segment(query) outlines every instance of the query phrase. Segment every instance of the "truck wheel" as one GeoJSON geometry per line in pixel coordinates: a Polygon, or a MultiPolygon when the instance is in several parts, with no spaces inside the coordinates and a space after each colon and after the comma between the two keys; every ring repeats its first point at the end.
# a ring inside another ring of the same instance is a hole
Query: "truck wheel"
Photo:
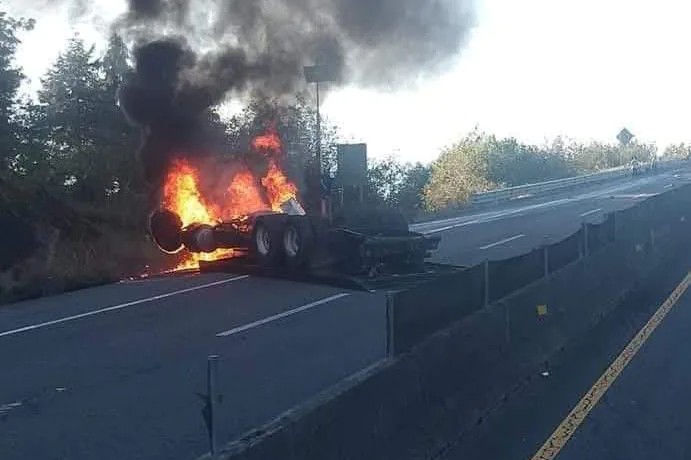
{"type": "Polygon", "coordinates": [[[281,259],[281,233],[277,229],[263,221],[259,220],[254,227],[252,242],[253,242],[253,251],[257,260],[261,265],[270,266],[276,266],[280,265],[281,259]]]}
{"type": "Polygon", "coordinates": [[[295,221],[287,224],[283,232],[283,236],[282,240],[283,246],[283,251],[288,265],[293,268],[302,268],[308,265],[312,249],[314,239],[313,234],[308,222],[301,222],[295,221]]]}

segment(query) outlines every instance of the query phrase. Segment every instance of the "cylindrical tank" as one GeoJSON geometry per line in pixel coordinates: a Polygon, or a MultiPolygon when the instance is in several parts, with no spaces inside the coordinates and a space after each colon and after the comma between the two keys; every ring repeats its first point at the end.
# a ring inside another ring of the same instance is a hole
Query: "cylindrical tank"
{"type": "Polygon", "coordinates": [[[183,248],[182,233],[182,222],[179,216],[175,213],[166,209],[158,209],[151,214],[149,221],[149,230],[151,235],[158,246],[164,251],[170,253],[175,253],[179,251],[183,248]]]}

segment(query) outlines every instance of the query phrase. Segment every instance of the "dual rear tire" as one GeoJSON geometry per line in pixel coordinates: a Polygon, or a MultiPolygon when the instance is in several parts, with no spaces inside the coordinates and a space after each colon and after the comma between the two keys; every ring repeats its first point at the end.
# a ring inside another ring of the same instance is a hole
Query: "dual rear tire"
{"type": "Polygon", "coordinates": [[[302,268],[308,265],[314,242],[314,237],[310,222],[306,219],[259,218],[255,224],[252,236],[253,251],[259,264],[269,267],[278,267],[285,265],[291,268],[302,268]]]}

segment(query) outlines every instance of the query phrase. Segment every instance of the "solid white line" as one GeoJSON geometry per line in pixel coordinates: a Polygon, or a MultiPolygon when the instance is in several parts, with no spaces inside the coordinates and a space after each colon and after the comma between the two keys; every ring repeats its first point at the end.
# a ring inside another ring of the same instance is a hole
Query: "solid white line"
{"type": "Polygon", "coordinates": [[[479,222],[478,220],[473,220],[471,221],[465,222],[457,224],[451,225],[436,229],[430,230],[423,232],[422,233],[426,235],[440,232],[452,229],[469,225],[475,224],[479,222]]]}
{"type": "Polygon", "coordinates": [[[248,274],[239,276],[214,282],[192,287],[154,296],[104,308],[54,320],[27,326],[20,328],[3,332],[0,332],[0,337],[8,336],[42,328],[100,314],[118,310],[144,303],[160,300],[177,295],[195,291],[210,287],[216,286],[247,278],[248,274]]]}
{"type": "Polygon", "coordinates": [[[579,217],[584,217],[598,212],[602,210],[602,208],[598,208],[586,212],[580,215],[579,217]]]}
{"type": "Polygon", "coordinates": [[[293,309],[240,326],[216,334],[217,337],[225,337],[240,333],[286,317],[311,309],[318,306],[350,295],[350,293],[340,293],[293,309]]]}
{"type": "Polygon", "coordinates": [[[510,242],[516,240],[525,236],[524,234],[519,234],[508,238],[480,247],[479,249],[485,250],[490,248],[510,242]]]}

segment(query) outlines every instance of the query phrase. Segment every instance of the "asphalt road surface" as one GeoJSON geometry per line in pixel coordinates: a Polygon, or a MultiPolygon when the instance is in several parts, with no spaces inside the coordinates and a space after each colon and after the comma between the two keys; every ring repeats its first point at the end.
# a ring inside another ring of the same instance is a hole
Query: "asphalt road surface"
{"type": "MultiPolygon", "coordinates": [[[[0,307],[0,459],[191,459],[209,450],[198,394],[205,392],[206,356],[220,354],[219,390],[223,395],[220,418],[222,441],[227,441],[267,421],[358,370],[385,357],[385,295],[345,291],[337,288],[250,277],[210,274],[155,278],[121,283],[0,307]]],[[[453,219],[417,224],[413,229],[427,233],[440,233],[443,239],[435,260],[466,265],[516,255],[573,233],[584,220],[600,220],[605,212],[628,207],[646,197],[691,180],[691,174],[678,170],[605,184],[565,195],[527,201],[453,219]]]]}
{"type": "Polygon", "coordinates": [[[547,371],[535,376],[527,386],[514,395],[474,433],[462,433],[440,460],[574,460],[578,459],[607,460],[651,460],[662,459],[679,460],[691,458],[691,400],[688,395],[691,382],[691,362],[687,354],[689,331],[691,327],[691,289],[687,289],[669,308],[666,316],[658,316],[673,291],[689,284],[688,263],[689,248],[678,248],[688,255],[635,291],[632,298],[608,316],[590,333],[557,357],[547,371]],[[646,327],[651,333],[641,341],[638,334],[646,324],[657,324],[657,328],[646,327]],[[617,357],[627,355],[632,357],[625,367],[617,366],[617,357]],[[617,368],[621,370],[618,376],[606,371],[617,368]],[[550,439],[550,449],[540,449],[550,439]],[[568,431],[573,433],[570,439],[562,435],[568,431]],[[605,374],[609,376],[605,381],[600,378],[605,374]]]}

